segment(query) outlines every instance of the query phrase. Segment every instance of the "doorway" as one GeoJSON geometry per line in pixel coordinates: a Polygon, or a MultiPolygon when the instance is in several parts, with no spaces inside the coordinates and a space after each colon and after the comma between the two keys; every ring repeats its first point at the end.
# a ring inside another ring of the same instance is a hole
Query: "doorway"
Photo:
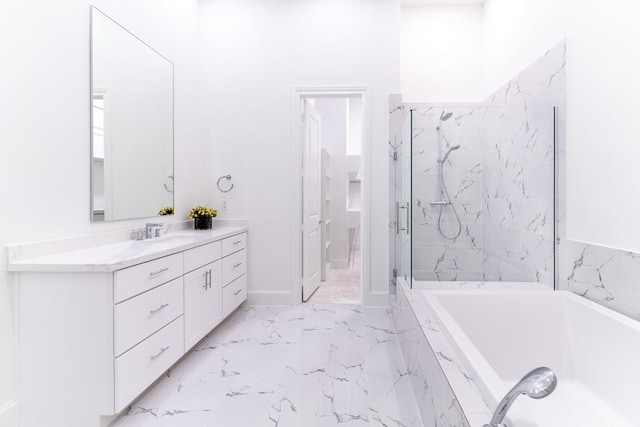
{"type": "Polygon", "coordinates": [[[300,199],[301,222],[299,247],[301,248],[300,275],[302,302],[362,304],[365,291],[365,275],[367,260],[363,256],[365,245],[365,229],[367,205],[363,196],[367,189],[365,157],[366,149],[365,128],[365,91],[360,90],[355,92],[310,92],[305,94],[297,93],[297,100],[302,118],[297,140],[301,142],[300,199]]]}

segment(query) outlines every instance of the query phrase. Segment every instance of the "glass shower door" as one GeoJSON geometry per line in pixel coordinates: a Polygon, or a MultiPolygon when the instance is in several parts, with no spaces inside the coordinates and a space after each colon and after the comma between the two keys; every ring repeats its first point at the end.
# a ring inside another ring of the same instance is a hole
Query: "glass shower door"
{"type": "Polygon", "coordinates": [[[401,129],[396,139],[396,146],[394,154],[394,178],[395,183],[394,218],[395,235],[394,246],[395,251],[394,270],[394,277],[397,282],[403,281],[407,286],[411,287],[411,189],[411,114],[408,114],[403,120],[401,129]]]}

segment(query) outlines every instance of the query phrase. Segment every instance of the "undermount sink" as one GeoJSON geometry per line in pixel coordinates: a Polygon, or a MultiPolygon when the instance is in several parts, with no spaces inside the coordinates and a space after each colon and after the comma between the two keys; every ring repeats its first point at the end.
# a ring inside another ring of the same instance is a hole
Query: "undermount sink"
{"type": "Polygon", "coordinates": [[[151,239],[150,242],[155,243],[177,243],[193,241],[195,236],[191,235],[171,234],[169,235],[157,238],[151,239]]]}

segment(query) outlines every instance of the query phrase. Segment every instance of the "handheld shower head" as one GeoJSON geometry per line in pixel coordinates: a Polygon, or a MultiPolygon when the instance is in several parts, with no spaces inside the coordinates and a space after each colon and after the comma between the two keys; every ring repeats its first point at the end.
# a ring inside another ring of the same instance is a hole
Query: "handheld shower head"
{"type": "Polygon", "coordinates": [[[440,119],[438,120],[443,121],[445,121],[452,117],[452,112],[445,113],[444,109],[441,113],[440,119]]]}
{"type": "Polygon", "coordinates": [[[554,391],[557,385],[557,378],[550,368],[542,367],[535,369],[526,375],[514,388],[519,387],[521,394],[525,394],[534,399],[538,399],[546,397],[554,391]]]}
{"type": "Polygon", "coordinates": [[[455,145],[451,147],[450,147],[448,151],[445,154],[442,159],[438,159],[439,164],[440,163],[444,163],[447,159],[448,157],[451,153],[453,151],[460,149],[460,145],[455,145]]]}
{"type": "Polygon", "coordinates": [[[534,399],[540,399],[546,397],[554,391],[557,385],[557,379],[554,373],[548,367],[541,367],[533,370],[524,376],[505,396],[499,403],[489,424],[483,427],[496,427],[500,426],[508,410],[517,397],[521,394],[525,394],[534,399]]]}
{"type": "Polygon", "coordinates": [[[452,116],[452,112],[445,113],[444,109],[441,113],[439,120],[439,124],[437,125],[436,130],[437,131],[439,132],[441,128],[441,123],[451,118],[452,116]]]}

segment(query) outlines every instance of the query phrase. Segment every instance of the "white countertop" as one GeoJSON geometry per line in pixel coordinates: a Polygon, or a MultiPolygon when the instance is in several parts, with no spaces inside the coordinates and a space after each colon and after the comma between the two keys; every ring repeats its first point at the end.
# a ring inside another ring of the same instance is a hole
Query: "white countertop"
{"type": "Polygon", "coordinates": [[[209,243],[248,231],[247,227],[229,226],[225,226],[207,230],[188,230],[171,233],[162,237],[140,241],[130,240],[38,257],[8,260],[7,271],[36,272],[111,272],[209,243]]]}

